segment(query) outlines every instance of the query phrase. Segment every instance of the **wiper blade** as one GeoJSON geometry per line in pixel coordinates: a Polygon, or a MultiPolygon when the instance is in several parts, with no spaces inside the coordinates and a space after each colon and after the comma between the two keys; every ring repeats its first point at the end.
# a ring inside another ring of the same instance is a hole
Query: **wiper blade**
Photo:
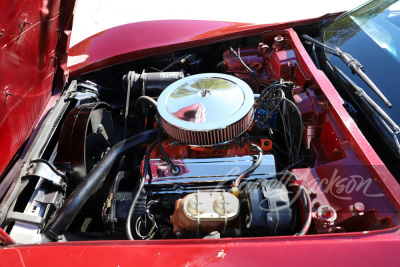
{"type": "Polygon", "coordinates": [[[336,66],[334,66],[334,68],[352,87],[356,89],[357,93],[355,94],[358,96],[368,104],[379,114],[378,118],[387,131],[391,134],[393,139],[394,139],[399,155],[400,153],[400,144],[396,135],[400,133],[400,127],[391,119],[389,115],[378,106],[368,95],[363,89],[358,86],[346,75],[336,66]],[[392,130],[386,123],[386,122],[394,129],[394,133],[392,130]]]}
{"type": "Polygon", "coordinates": [[[395,130],[396,134],[400,133],[400,127],[391,119],[389,115],[378,106],[368,95],[362,88],[356,85],[354,81],[353,81],[346,75],[336,66],[334,66],[334,68],[349,84],[357,90],[357,95],[361,98],[365,99],[371,107],[389,123],[394,130],[395,130]]]}
{"type": "Polygon", "coordinates": [[[363,70],[363,66],[355,59],[349,54],[342,51],[338,48],[334,48],[324,44],[321,42],[303,33],[302,37],[307,40],[314,43],[326,48],[333,52],[333,54],[337,55],[338,56],[349,66],[351,70],[357,73],[368,85],[384,102],[388,107],[391,107],[392,105],[377,86],[373,83],[369,77],[365,74],[363,70]]]}

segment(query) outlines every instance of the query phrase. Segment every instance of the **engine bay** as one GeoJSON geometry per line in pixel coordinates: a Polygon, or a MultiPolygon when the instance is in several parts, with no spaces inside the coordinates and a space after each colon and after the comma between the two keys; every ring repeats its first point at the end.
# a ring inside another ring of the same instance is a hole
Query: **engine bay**
{"type": "Polygon", "coordinates": [[[70,82],[63,95],[65,109],[42,158],[30,160],[28,168],[22,175],[23,184],[1,225],[17,243],[110,239],[151,240],[178,239],[207,239],[347,233],[388,229],[399,225],[398,206],[388,192],[385,183],[378,177],[379,167],[365,165],[363,155],[359,155],[352,141],[347,138],[346,129],[314,75],[307,53],[293,28],[192,48],[135,60],[93,72],[70,82]]]}

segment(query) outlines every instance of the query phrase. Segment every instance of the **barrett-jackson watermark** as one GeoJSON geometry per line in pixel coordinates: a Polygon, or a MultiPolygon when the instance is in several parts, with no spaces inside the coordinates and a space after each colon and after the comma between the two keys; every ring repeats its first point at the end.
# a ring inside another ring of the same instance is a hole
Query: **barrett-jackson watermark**
{"type": "MultiPolygon", "coordinates": [[[[302,173],[302,174],[296,177],[300,181],[308,180],[304,185],[308,192],[308,193],[322,191],[326,194],[328,194],[341,200],[353,200],[352,195],[355,193],[361,193],[365,196],[370,197],[385,197],[383,193],[372,192],[371,186],[375,183],[373,178],[369,177],[364,177],[358,174],[353,174],[341,177],[339,168],[332,167],[332,175],[329,177],[314,177],[313,173],[311,173],[311,169],[302,173]],[[311,175],[315,179],[309,179],[311,175]]],[[[240,167],[233,167],[225,177],[233,177],[240,174],[240,167]]],[[[242,192],[249,185],[245,178],[239,186],[239,191],[242,192]]],[[[217,185],[216,190],[226,187],[230,181],[224,180],[217,185]]],[[[261,189],[262,185],[260,182],[255,184],[251,184],[252,187],[257,186],[261,189]]],[[[259,177],[256,175],[250,177],[250,181],[259,177]]],[[[287,180],[282,182],[287,186],[288,184],[287,180]]],[[[297,193],[295,199],[298,197],[297,193]]],[[[353,167],[349,166],[347,167],[351,168],[353,167]]],[[[352,168],[355,170],[358,168],[352,168]]],[[[275,176],[274,174],[271,178],[275,176]]]]}
{"type": "MultiPolygon", "coordinates": [[[[361,192],[364,196],[371,197],[381,197],[386,196],[382,193],[375,193],[371,192],[371,187],[374,182],[374,179],[370,177],[364,177],[358,174],[353,174],[346,176],[341,176],[338,168],[334,168],[331,177],[315,177],[315,179],[307,179],[307,185],[306,187],[309,192],[317,191],[318,188],[324,192],[325,194],[329,194],[339,199],[344,200],[352,200],[352,194],[361,192]]],[[[312,175],[310,171],[307,171],[297,178],[301,180],[305,179],[308,175],[312,175]]]]}

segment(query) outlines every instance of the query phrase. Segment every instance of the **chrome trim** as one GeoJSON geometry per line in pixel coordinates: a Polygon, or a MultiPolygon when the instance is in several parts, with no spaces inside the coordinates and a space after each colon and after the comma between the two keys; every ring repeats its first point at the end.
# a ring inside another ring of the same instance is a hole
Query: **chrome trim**
{"type": "Polygon", "coordinates": [[[254,95],[250,87],[243,81],[233,76],[222,74],[207,73],[190,76],[177,81],[166,88],[160,96],[158,100],[158,111],[160,115],[163,128],[170,136],[181,142],[194,145],[210,145],[223,143],[235,138],[246,130],[252,122],[253,116],[254,95]]]}
{"type": "MultiPolygon", "coordinates": [[[[180,160],[173,160],[174,164],[180,167],[182,171],[180,176],[175,176],[169,173],[169,169],[170,169],[165,161],[161,159],[150,159],[150,166],[153,178],[151,184],[154,185],[168,185],[193,183],[203,183],[210,182],[215,183],[233,181],[238,175],[251,166],[257,157],[249,156],[244,156],[242,157],[210,158],[192,158],[180,160]]],[[[243,180],[261,178],[269,178],[276,175],[274,155],[263,155],[263,159],[260,165],[254,172],[243,180]]],[[[145,181],[149,182],[149,177],[147,176],[145,181]]]]}

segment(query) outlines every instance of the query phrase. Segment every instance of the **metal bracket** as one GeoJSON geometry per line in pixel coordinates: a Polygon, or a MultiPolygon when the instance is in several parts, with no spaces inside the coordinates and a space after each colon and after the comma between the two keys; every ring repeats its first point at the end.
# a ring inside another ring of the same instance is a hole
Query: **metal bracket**
{"type": "Polygon", "coordinates": [[[49,163],[45,163],[45,161],[42,161],[38,162],[31,162],[29,166],[27,167],[26,172],[24,176],[37,176],[42,178],[51,182],[55,185],[63,189],[65,189],[67,185],[65,180],[64,182],[65,177],[59,172],[49,163]]]}
{"type": "Polygon", "coordinates": [[[36,215],[32,215],[19,212],[11,212],[7,217],[5,221],[5,224],[8,225],[12,222],[15,221],[23,222],[32,224],[37,225],[42,229],[43,229],[44,223],[44,219],[41,217],[36,215]]]}
{"type": "Polygon", "coordinates": [[[88,102],[85,100],[89,100],[93,99],[97,101],[99,100],[99,98],[98,85],[89,81],[85,81],[87,82],[82,82],[77,84],[76,90],[69,92],[67,96],[66,95],[66,100],[74,99],[79,101],[80,102],[84,103],[88,102]]]}
{"type": "Polygon", "coordinates": [[[343,102],[343,106],[347,112],[348,113],[353,116],[357,115],[358,113],[357,109],[350,103],[343,99],[344,103],[343,102]]]}

